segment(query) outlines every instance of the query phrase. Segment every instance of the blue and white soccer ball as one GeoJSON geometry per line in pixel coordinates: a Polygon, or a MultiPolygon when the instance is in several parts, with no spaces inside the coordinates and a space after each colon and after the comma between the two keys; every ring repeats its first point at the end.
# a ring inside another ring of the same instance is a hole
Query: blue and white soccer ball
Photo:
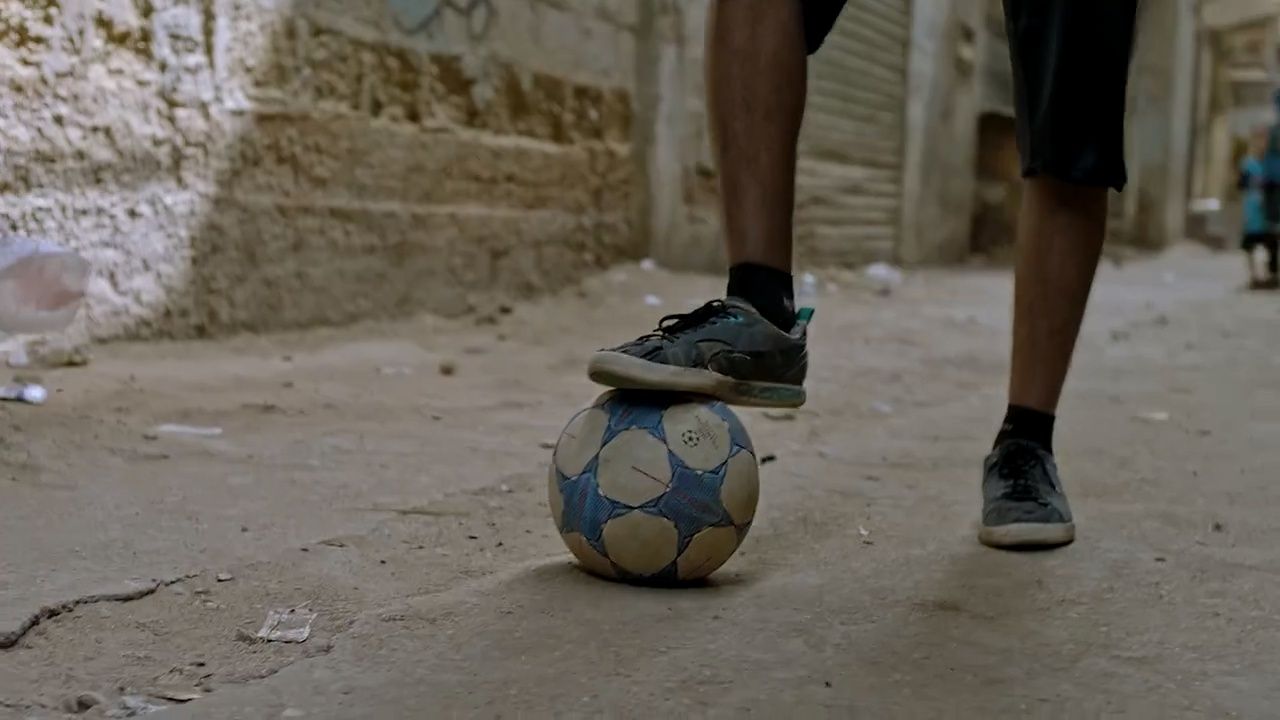
{"type": "Polygon", "coordinates": [[[734,554],[752,524],[759,496],[758,465],[751,442],[739,418],[722,402],[697,396],[610,391],[574,417],[563,432],[556,447],[548,481],[551,513],[562,539],[585,569],[600,576],[640,582],[667,583],[696,580],[710,575],[734,554]]]}

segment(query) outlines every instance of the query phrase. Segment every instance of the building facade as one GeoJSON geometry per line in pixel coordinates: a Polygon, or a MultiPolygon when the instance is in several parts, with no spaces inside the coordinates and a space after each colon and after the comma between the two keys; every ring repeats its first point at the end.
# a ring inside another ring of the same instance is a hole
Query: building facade
{"type": "MultiPolygon", "coordinates": [[[[451,315],[553,289],[620,259],[651,255],[673,268],[721,268],[715,168],[706,128],[702,48],[709,0],[60,0],[42,3],[0,0],[0,232],[47,237],[82,250],[97,267],[85,324],[94,337],[201,336],[326,324],[427,311],[451,315]]],[[[811,62],[811,96],[800,148],[796,228],[797,252],[802,265],[854,264],[881,259],[912,263],[946,262],[1009,244],[1018,188],[1006,49],[998,0],[852,0],[824,48],[811,62]]],[[[1180,148],[1184,142],[1180,61],[1193,0],[1142,3],[1154,41],[1138,44],[1131,123],[1133,190],[1117,208],[1117,225],[1129,240],[1155,246],[1178,234],[1180,148]]]]}
{"type": "Polygon", "coordinates": [[[1208,202],[1193,234],[1220,243],[1232,242],[1239,229],[1239,196],[1235,186],[1239,162],[1249,143],[1250,135],[1276,122],[1277,113],[1273,98],[1280,75],[1280,3],[1275,0],[1212,0],[1201,4],[1198,18],[1200,30],[1197,40],[1198,73],[1193,121],[1194,143],[1190,190],[1191,196],[1208,202]]]}

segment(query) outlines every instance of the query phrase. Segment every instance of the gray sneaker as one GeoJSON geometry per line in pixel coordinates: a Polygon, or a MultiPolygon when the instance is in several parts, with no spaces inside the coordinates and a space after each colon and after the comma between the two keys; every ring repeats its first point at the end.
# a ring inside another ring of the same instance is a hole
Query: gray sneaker
{"type": "Polygon", "coordinates": [[[807,400],[803,384],[807,370],[806,329],[813,310],[800,309],[796,326],[790,333],[778,329],[746,302],[731,298],[711,302],[687,314],[663,317],[656,331],[615,348],[598,352],[589,360],[588,373],[593,382],[619,389],[685,392],[709,395],[730,404],[765,407],[799,407],[807,400]]]}
{"type": "Polygon", "coordinates": [[[998,548],[1039,547],[1064,545],[1074,541],[1075,527],[1053,456],[1034,443],[1018,440],[1009,440],[999,445],[985,460],[983,490],[984,506],[979,541],[988,546],[998,548]]]}

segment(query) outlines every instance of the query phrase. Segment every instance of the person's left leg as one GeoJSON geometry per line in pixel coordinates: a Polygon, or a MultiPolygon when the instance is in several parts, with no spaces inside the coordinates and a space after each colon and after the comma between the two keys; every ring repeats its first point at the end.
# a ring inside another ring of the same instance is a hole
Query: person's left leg
{"type": "Polygon", "coordinates": [[[1267,289],[1275,289],[1280,288],[1280,237],[1274,234],[1270,234],[1265,237],[1263,244],[1267,254],[1267,274],[1264,280],[1264,284],[1267,289]]]}
{"type": "Polygon", "coordinates": [[[1126,81],[1138,0],[1004,0],[1017,95],[1019,142],[1026,182],[1019,223],[1009,401],[1006,418],[984,467],[981,542],[994,547],[1050,546],[1073,541],[1075,528],[1053,455],[1052,434],[1057,407],[1071,361],[1105,236],[1108,189],[1124,186],[1123,140],[1126,81]]]}
{"type": "Polygon", "coordinates": [[[1257,247],[1266,244],[1259,235],[1251,233],[1245,233],[1242,238],[1240,246],[1246,260],[1247,274],[1246,289],[1257,289],[1263,276],[1259,271],[1256,256],[1257,247]]]}

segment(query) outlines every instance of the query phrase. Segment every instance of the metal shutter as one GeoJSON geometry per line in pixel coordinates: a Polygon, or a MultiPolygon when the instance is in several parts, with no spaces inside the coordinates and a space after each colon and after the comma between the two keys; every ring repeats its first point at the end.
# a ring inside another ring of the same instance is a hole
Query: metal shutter
{"type": "Polygon", "coordinates": [[[823,47],[810,61],[809,98],[801,139],[798,169],[796,243],[802,262],[813,264],[856,264],[870,260],[893,258],[899,237],[903,148],[903,133],[911,0],[851,0],[823,47]]]}

